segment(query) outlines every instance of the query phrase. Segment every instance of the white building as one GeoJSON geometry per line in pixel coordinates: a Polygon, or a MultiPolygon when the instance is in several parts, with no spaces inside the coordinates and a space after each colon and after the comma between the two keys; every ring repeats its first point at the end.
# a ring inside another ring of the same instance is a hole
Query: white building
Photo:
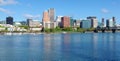
{"type": "Polygon", "coordinates": [[[114,21],[112,19],[108,19],[106,23],[106,27],[113,27],[114,25],[114,21]]]}
{"type": "Polygon", "coordinates": [[[75,20],[74,23],[74,27],[80,27],[81,23],[81,20],[75,20]]]}
{"type": "Polygon", "coordinates": [[[18,26],[23,25],[19,22],[15,22],[14,25],[16,26],[18,26]]]}
{"type": "Polygon", "coordinates": [[[57,16],[56,19],[56,26],[57,26],[61,27],[62,25],[61,21],[63,16],[57,16]]]}
{"type": "Polygon", "coordinates": [[[43,22],[43,24],[44,28],[48,28],[48,29],[52,28],[56,28],[56,22],[43,22]]]}
{"type": "Polygon", "coordinates": [[[92,23],[93,27],[92,25],[93,28],[97,28],[98,24],[98,20],[96,19],[91,20],[93,21],[93,25],[92,23]]]}
{"type": "Polygon", "coordinates": [[[93,28],[97,28],[98,25],[98,21],[96,17],[92,16],[88,17],[86,18],[90,20],[91,20],[91,27],[93,28]]]}
{"type": "Polygon", "coordinates": [[[28,26],[31,27],[40,27],[41,25],[41,23],[37,20],[27,19],[28,26]]]}

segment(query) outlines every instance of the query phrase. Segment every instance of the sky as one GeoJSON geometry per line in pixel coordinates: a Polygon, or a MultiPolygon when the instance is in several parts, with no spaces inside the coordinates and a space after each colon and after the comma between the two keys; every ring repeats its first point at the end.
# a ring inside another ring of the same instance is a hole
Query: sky
{"type": "Polygon", "coordinates": [[[86,17],[91,16],[96,16],[98,19],[100,23],[101,19],[102,18],[109,19],[113,17],[114,15],[116,18],[117,23],[120,23],[120,0],[0,0],[0,20],[5,20],[7,16],[11,16],[14,17],[14,21],[26,21],[26,19],[32,17],[33,19],[40,20],[41,22],[42,18],[43,11],[48,10],[50,8],[54,8],[55,10],[55,16],[70,16],[76,19],[86,19],[86,17]]]}

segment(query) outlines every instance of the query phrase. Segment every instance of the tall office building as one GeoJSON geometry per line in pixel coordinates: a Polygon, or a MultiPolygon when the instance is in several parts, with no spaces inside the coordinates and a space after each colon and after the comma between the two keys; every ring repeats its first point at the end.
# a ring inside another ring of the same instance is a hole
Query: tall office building
{"type": "Polygon", "coordinates": [[[54,21],[54,16],[55,12],[54,8],[50,8],[49,10],[44,12],[43,14],[43,18],[42,21],[43,19],[43,24],[44,28],[55,28],[56,27],[56,23],[54,21]]]}
{"type": "Polygon", "coordinates": [[[91,21],[87,19],[88,20],[81,20],[81,28],[83,28],[87,29],[91,28],[91,21]]]}
{"type": "Polygon", "coordinates": [[[104,18],[102,18],[102,22],[101,25],[103,28],[105,24],[104,23],[104,18]]]}
{"type": "Polygon", "coordinates": [[[81,23],[81,20],[74,20],[74,27],[80,27],[81,23]]]}
{"type": "Polygon", "coordinates": [[[53,22],[54,22],[55,11],[54,8],[50,8],[48,11],[49,13],[50,21],[53,22]]]}
{"type": "Polygon", "coordinates": [[[61,20],[63,16],[57,16],[56,19],[57,22],[61,22],[61,20]]]}
{"type": "Polygon", "coordinates": [[[115,17],[112,17],[112,20],[115,21],[115,17]]]}
{"type": "Polygon", "coordinates": [[[106,23],[106,27],[110,28],[111,27],[115,27],[116,25],[115,17],[112,17],[112,19],[107,19],[106,23]]]}
{"type": "Polygon", "coordinates": [[[27,19],[27,25],[30,26],[30,22],[34,21],[31,19],[27,19]]]}
{"type": "Polygon", "coordinates": [[[109,28],[114,26],[114,23],[112,19],[107,19],[106,22],[106,27],[108,27],[109,28]]]}
{"type": "Polygon", "coordinates": [[[57,16],[56,19],[56,26],[62,27],[62,25],[61,21],[63,16],[57,16]]]}
{"type": "Polygon", "coordinates": [[[50,22],[50,19],[48,11],[44,11],[43,13],[43,17],[42,21],[46,23],[46,22],[50,22]]]}
{"type": "Polygon", "coordinates": [[[73,27],[74,25],[74,21],[75,21],[71,16],[70,19],[70,26],[73,27]]]}
{"type": "Polygon", "coordinates": [[[92,28],[96,28],[98,25],[98,21],[96,17],[92,16],[86,18],[89,20],[91,20],[91,26],[92,28]]]}
{"type": "Polygon", "coordinates": [[[63,28],[68,27],[70,27],[70,17],[66,16],[62,17],[62,26],[63,28]]]}
{"type": "Polygon", "coordinates": [[[113,26],[117,25],[116,24],[115,17],[112,17],[113,22],[113,26]]]}
{"type": "Polygon", "coordinates": [[[9,17],[11,16],[7,17],[6,18],[6,24],[14,25],[13,24],[13,17],[9,17]]]}

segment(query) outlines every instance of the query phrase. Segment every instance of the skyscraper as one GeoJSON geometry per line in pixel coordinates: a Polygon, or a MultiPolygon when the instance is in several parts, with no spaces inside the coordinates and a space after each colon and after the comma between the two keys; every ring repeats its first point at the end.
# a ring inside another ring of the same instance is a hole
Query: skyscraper
{"type": "Polygon", "coordinates": [[[73,17],[70,17],[70,26],[73,27],[74,25],[74,21],[73,17]]]}
{"type": "Polygon", "coordinates": [[[111,28],[109,27],[114,27],[114,23],[112,19],[107,19],[106,22],[106,27],[111,28]]]}
{"type": "Polygon", "coordinates": [[[89,20],[91,20],[91,26],[92,28],[96,28],[98,25],[98,21],[96,17],[92,16],[86,18],[89,20]]]}
{"type": "Polygon", "coordinates": [[[105,23],[104,25],[104,18],[102,18],[102,22],[101,26],[104,27],[105,23]]]}
{"type": "Polygon", "coordinates": [[[81,20],[81,28],[83,28],[87,29],[91,28],[91,21],[89,20],[81,20]]]}
{"type": "Polygon", "coordinates": [[[42,21],[46,23],[46,22],[50,22],[49,14],[48,11],[44,11],[43,13],[43,17],[42,21]]]}
{"type": "Polygon", "coordinates": [[[62,26],[63,28],[68,27],[70,27],[70,17],[66,16],[62,17],[62,26]]]}
{"type": "Polygon", "coordinates": [[[27,25],[30,26],[30,22],[34,20],[30,19],[27,19],[27,25]]]}
{"type": "Polygon", "coordinates": [[[115,17],[112,17],[113,22],[113,26],[117,25],[116,24],[115,17]]]}
{"type": "Polygon", "coordinates": [[[50,8],[48,11],[49,13],[50,21],[53,22],[54,22],[54,16],[55,12],[54,8],[50,8]]]}
{"type": "Polygon", "coordinates": [[[13,24],[13,17],[9,16],[10,17],[6,17],[6,24],[14,25],[13,24]]]}
{"type": "Polygon", "coordinates": [[[62,27],[62,25],[61,21],[63,16],[57,16],[56,19],[56,23],[57,21],[56,25],[60,27],[62,27]]]}

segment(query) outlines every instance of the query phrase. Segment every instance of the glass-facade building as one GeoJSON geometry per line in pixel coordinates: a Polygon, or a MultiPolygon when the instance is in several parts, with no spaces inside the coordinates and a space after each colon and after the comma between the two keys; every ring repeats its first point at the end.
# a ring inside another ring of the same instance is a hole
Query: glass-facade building
{"type": "Polygon", "coordinates": [[[91,28],[91,21],[89,20],[82,20],[81,23],[81,28],[83,28],[87,29],[91,28]]]}
{"type": "Polygon", "coordinates": [[[6,20],[6,24],[14,25],[13,24],[13,17],[7,17],[6,20]]]}
{"type": "Polygon", "coordinates": [[[74,21],[75,21],[71,16],[70,19],[70,26],[73,27],[74,25],[74,21]]]}
{"type": "Polygon", "coordinates": [[[112,19],[108,19],[106,22],[106,27],[113,27],[114,25],[114,21],[112,19]]]}

